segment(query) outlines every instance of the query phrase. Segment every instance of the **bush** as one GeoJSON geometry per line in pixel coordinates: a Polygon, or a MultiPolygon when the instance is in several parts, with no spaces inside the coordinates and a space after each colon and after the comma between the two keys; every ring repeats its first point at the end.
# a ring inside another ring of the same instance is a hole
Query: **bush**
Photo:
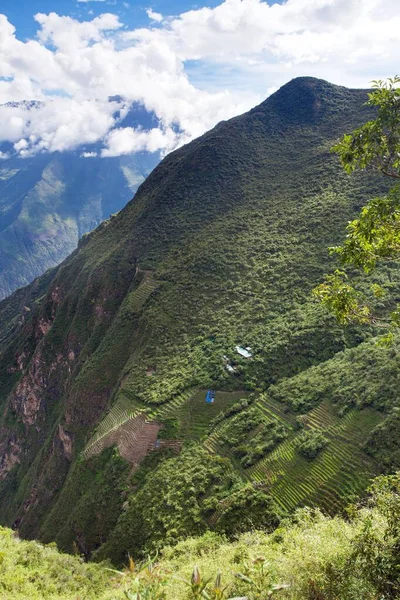
{"type": "Polygon", "coordinates": [[[321,432],[313,431],[304,431],[299,437],[297,443],[297,449],[299,453],[309,459],[315,458],[324,447],[328,444],[328,440],[321,432]]]}

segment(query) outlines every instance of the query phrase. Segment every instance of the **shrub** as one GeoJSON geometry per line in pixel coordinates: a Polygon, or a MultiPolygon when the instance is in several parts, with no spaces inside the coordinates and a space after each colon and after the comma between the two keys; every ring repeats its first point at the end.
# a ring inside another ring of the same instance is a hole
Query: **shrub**
{"type": "Polygon", "coordinates": [[[321,432],[315,431],[304,431],[299,437],[297,443],[297,449],[299,453],[309,459],[315,458],[324,447],[328,444],[328,440],[321,432]]]}

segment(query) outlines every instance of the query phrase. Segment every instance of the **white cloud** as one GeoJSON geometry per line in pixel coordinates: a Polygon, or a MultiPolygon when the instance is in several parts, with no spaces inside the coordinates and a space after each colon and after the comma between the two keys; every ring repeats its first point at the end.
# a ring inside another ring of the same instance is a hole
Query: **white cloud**
{"type": "Polygon", "coordinates": [[[103,139],[115,122],[113,115],[119,103],[114,103],[89,100],[81,102],[67,98],[57,98],[57,100],[50,101],[37,108],[30,108],[24,104],[16,107],[6,105],[0,106],[0,141],[9,141],[14,143],[14,150],[22,156],[44,151],[63,151],[76,148],[82,144],[91,144],[103,139]]]}
{"type": "Polygon", "coordinates": [[[226,0],[214,8],[204,8],[188,11],[176,17],[164,17],[150,8],[146,12],[153,22],[146,28],[127,30],[116,14],[106,13],[86,22],[53,13],[36,15],[38,37],[24,42],[19,40],[13,26],[4,15],[0,15],[0,103],[30,99],[42,100],[43,104],[36,108],[0,106],[0,139],[12,142],[16,151],[23,155],[35,152],[70,149],[104,140],[103,156],[113,156],[141,149],[160,149],[165,152],[189,139],[201,134],[217,122],[245,111],[288,80],[299,75],[312,75],[355,87],[366,87],[371,79],[394,75],[398,70],[398,50],[400,42],[400,6],[396,0],[287,0],[281,4],[270,5],[267,0],[226,0]],[[128,103],[138,101],[157,115],[161,125],[147,132],[129,127],[121,128],[115,118],[116,109],[128,110],[120,104],[110,105],[108,96],[123,96],[128,103]]]}
{"type": "Polygon", "coordinates": [[[173,149],[177,144],[177,135],[172,129],[168,128],[163,131],[158,128],[154,128],[148,131],[127,127],[112,130],[106,140],[107,147],[101,152],[103,157],[117,156],[146,150],[150,152],[165,151],[173,149]]]}
{"type": "Polygon", "coordinates": [[[145,10],[149,18],[150,19],[156,22],[162,22],[163,20],[163,15],[159,13],[154,11],[150,8],[145,10]]]}

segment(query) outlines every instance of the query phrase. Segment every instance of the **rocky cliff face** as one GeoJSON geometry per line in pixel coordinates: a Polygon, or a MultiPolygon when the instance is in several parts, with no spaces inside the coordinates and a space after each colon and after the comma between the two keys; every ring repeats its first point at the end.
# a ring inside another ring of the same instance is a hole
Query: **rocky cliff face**
{"type": "MultiPolygon", "coordinates": [[[[361,338],[352,333],[347,339],[335,325],[327,323],[309,299],[311,289],[331,263],[325,248],[339,241],[345,224],[369,195],[383,189],[382,181],[372,178],[345,177],[328,150],[338,136],[363,122],[368,114],[362,106],[367,92],[340,88],[309,78],[296,79],[247,115],[219,124],[214,130],[168,156],[142,184],[135,197],[121,212],[84,238],[78,249],[58,267],[0,304],[0,478],[0,521],[18,526],[22,535],[52,538],[48,525],[66,519],[81,452],[107,409],[121,399],[149,413],[163,403],[165,407],[191,386],[229,388],[234,384],[222,360],[239,342],[251,346],[256,359],[240,366],[234,385],[256,392],[328,358],[361,338]],[[158,285],[148,286],[149,275],[158,285]]],[[[82,539],[86,532],[75,532],[82,539]]]]}

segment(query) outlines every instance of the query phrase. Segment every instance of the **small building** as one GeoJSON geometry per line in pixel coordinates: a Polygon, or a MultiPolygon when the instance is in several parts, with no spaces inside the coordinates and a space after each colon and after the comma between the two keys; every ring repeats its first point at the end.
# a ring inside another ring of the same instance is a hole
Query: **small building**
{"type": "Polygon", "coordinates": [[[243,356],[245,358],[251,358],[252,356],[251,351],[250,353],[251,348],[249,347],[244,348],[241,346],[236,346],[235,349],[239,355],[243,356]]]}
{"type": "Polygon", "coordinates": [[[215,391],[211,390],[208,390],[206,396],[205,401],[210,404],[214,403],[215,399],[215,391]]]}
{"type": "Polygon", "coordinates": [[[225,367],[228,372],[232,375],[234,375],[236,372],[236,368],[234,365],[226,355],[224,355],[223,358],[223,362],[225,363],[225,367]]]}

